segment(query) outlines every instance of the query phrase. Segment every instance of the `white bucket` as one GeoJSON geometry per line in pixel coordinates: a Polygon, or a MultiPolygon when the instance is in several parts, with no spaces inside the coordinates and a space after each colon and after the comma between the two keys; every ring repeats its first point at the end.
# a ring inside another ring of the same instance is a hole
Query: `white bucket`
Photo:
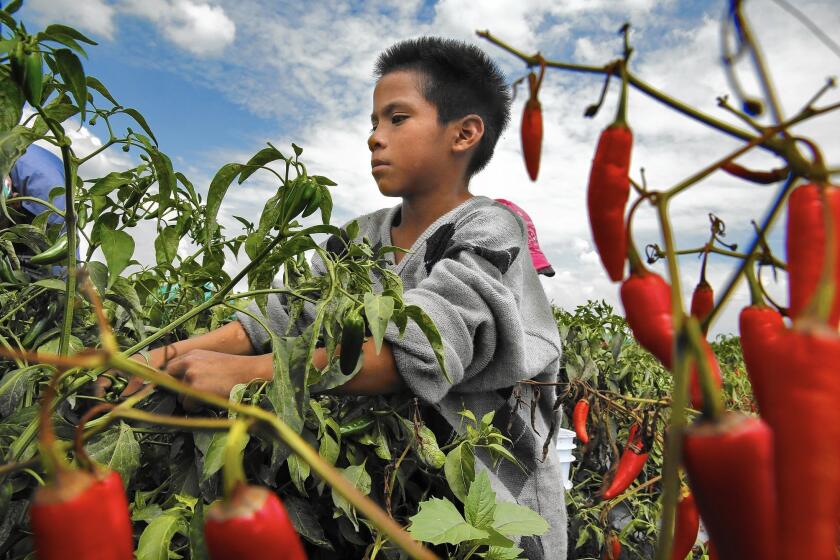
{"type": "Polygon", "coordinates": [[[568,429],[558,428],[555,437],[555,450],[561,465],[561,471],[565,490],[569,490],[574,486],[569,478],[570,464],[576,460],[572,453],[576,446],[574,441],[576,433],[568,429]]]}

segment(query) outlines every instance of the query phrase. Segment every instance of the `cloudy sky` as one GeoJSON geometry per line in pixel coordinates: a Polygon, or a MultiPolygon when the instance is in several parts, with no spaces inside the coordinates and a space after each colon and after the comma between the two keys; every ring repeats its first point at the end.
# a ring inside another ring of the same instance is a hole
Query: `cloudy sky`
{"type": "MultiPolygon", "coordinates": [[[[101,79],[122,104],[140,109],[177,167],[203,190],[223,163],[245,160],[268,141],[282,147],[293,141],[301,146],[310,171],[328,176],[340,185],[333,190],[337,222],[396,202],[380,195],[372,178],[366,144],[373,86],[372,67],[378,52],[398,40],[428,34],[456,38],[479,45],[501,66],[511,83],[527,73],[523,63],[474,34],[484,28],[525,52],[539,51],[549,59],[603,66],[622,52],[618,29],[626,20],[632,23],[633,71],[645,81],[719,119],[739,124],[717,106],[716,98],[731,92],[720,64],[720,22],[725,2],[697,0],[525,0],[469,2],[462,0],[398,0],[371,2],[285,2],[262,0],[27,0],[21,14],[31,30],[55,21],[75,26],[101,43],[90,49],[86,70],[101,79]]],[[[599,116],[585,120],[583,110],[597,99],[602,83],[601,77],[549,70],[541,92],[545,131],[540,179],[532,184],[525,173],[518,132],[524,97],[520,94],[514,103],[511,127],[501,138],[492,162],[471,184],[472,193],[513,200],[532,214],[542,247],[558,274],[543,283],[554,303],[570,309],[591,299],[604,299],[620,308],[617,286],[609,282],[593,249],[585,209],[585,190],[597,136],[614,116],[615,86],[599,116]]],[[[737,147],[737,142],[662,107],[638,91],[630,92],[629,121],[634,130],[633,177],[644,167],[650,188],[665,189],[737,147]]],[[[774,0],[750,0],[746,7],[770,66],[786,116],[796,113],[830,77],[840,75],[840,59],[774,0]]],[[[727,222],[727,241],[747,245],[753,219],[760,220],[775,189],[744,184],[718,173],[676,198],[671,209],[679,247],[697,247],[706,240],[709,211],[727,222]]],[[[221,218],[230,231],[237,229],[234,214],[256,219],[263,202],[277,186],[259,180],[230,190],[221,218]]],[[[817,140],[833,167],[840,166],[839,114],[799,125],[795,133],[817,140]]],[[[840,28],[840,14],[834,0],[800,0],[796,6],[825,31],[840,28]]],[[[651,209],[641,210],[634,231],[639,246],[659,240],[659,228],[651,209]]],[[[714,255],[709,262],[709,281],[720,290],[737,262],[714,255]]],[[[105,154],[83,171],[92,178],[128,162],[120,150],[105,154]]],[[[748,298],[742,289],[712,332],[735,332],[737,312],[748,298]]],[[[690,293],[699,276],[699,260],[691,255],[680,260],[685,293],[690,293]]],[[[75,127],[74,142],[81,154],[100,142],[101,130],[75,127]]],[[[779,160],[757,151],[739,161],[755,167],[778,167],[779,160]]],[[[737,67],[746,90],[759,93],[747,60],[737,67]]],[[[139,242],[136,258],[151,260],[151,236],[148,243],[139,242]]],[[[771,243],[782,258],[780,226],[771,234],[771,243]]],[[[835,89],[824,96],[822,104],[840,100],[835,89]]],[[[774,289],[784,300],[784,277],[774,289]]]]}

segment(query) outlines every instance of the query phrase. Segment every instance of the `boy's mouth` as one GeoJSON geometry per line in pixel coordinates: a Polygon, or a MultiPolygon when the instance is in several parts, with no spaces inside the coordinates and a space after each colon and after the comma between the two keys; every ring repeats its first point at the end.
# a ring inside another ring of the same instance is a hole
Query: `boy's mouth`
{"type": "Polygon", "coordinates": [[[377,172],[375,171],[380,170],[389,164],[385,161],[383,160],[375,159],[371,161],[372,171],[373,172],[377,172]]]}

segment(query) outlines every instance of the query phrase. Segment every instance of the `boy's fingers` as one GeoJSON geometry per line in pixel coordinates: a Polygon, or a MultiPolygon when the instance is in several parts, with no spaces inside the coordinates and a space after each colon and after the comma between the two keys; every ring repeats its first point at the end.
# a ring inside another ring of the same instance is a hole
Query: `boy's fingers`
{"type": "Polygon", "coordinates": [[[129,380],[126,386],[121,393],[121,397],[128,397],[132,395],[137,392],[145,386],[148,385],[145,380],[139,377],[132,376],[129,380]]]}

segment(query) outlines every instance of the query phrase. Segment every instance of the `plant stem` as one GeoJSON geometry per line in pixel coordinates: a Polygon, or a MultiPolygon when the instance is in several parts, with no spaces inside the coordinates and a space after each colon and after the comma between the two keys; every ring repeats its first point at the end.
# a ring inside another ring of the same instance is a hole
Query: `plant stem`
{"type": "Polygon", "coordinates": [[[670,428],[666,438],[664,453],[661,527],[657,547],[656,560],[666,560],[670,557],[672,544],[675,512],[679,493],[679,481],[678,470],[680,462],[682,438],[686,417],[685,412],[688,396],[688,384],[690,356],[681,342],[682,325],[684,317],[678,261],[674,254],[675,244],[668,214],[669,197],[659,197],[655,200],[663,241],[665,246],[671,289],[672,316],[674,337],[674,366],[672,372],[674,379],[674,391],[672,395],[672,407],[670,428]]]}
{"type": "Polygon", "coordinates": [[[762,222],[747,252],[747,258],[741,262],[737,270],[730,279],[720,296],[716,304],[701,327],[705,328],[714,320],[728,300],[737,286],[752,256],[756,254],[756,251],[766,233],[771,227],[783,206],[788,194],[796,180],[797,176],[792,173],[781,187],[773,203],[762,222]]]}

